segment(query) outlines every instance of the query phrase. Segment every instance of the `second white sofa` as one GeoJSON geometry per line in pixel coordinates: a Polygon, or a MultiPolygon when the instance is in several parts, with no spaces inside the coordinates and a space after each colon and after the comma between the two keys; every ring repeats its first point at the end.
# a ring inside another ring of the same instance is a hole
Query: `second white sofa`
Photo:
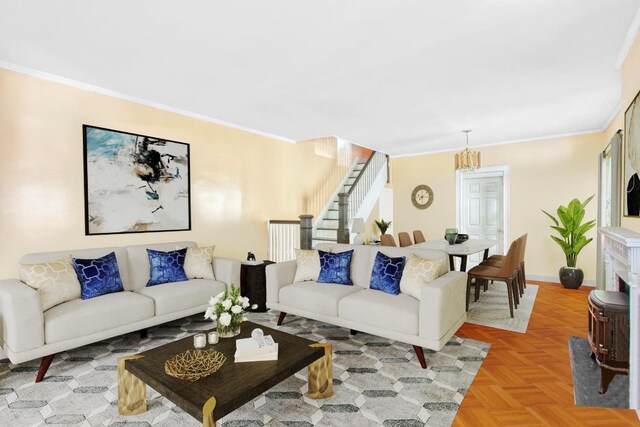
{"type": "Polygon", "coordinates": [[[449,270],[448,256],[442,251],[407,247],[401,248],[363,245],[321,244],[316,248],[337,253],[353,249],[350,271],[353,286],[310,281],[293,283],[297,266],[296,260],[269,265],[266,269],[267,287],[267,307],[281,312],[279,323],[283,320],[286,313],[297,315],[406,343],[413,345],[422,367],[426,368],[422,347],[438,351],[442,349],[466,319],[465,301],[466,293],[466,273],[449,270]],[[423,287],[420,300],[406,294],[392,295],[378,290],[369,289],[371,274],[377,251],[392,257],[406,256],[412,253],[422,258],[443,259],[438,278],[423,287]]]}

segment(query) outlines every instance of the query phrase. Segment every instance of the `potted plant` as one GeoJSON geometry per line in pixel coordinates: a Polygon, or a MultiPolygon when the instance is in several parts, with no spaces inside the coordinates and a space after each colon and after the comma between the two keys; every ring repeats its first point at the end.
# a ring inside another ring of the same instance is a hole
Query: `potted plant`
{"type": "Polygon", "coordinates": [[[594,195],[582,202],[575,198],[566,206],[560,205],[557,210],[557,218],[547,212],[542,210],[555,224],[550,227],[557,232],[560,236],[550,236],[562,249],[566,257],[566,266],[560,268],[559,275],[560,281],[565,288],[576,289],[580,287],[583,281],[584,276],[583,272],[580,268],[576,267],[577,257],[580,252],[592,239],[585,236],[586,233],[595,226],[595,220],[591,220],[583,223],[585,212],[585,206],[591,201],[594,195]]]}
{"type": "Polygon", "coordinates": [[[392,222],[392,221],[387,222],[383,219],[379,219],[381,220],[376,220],[375,222],[377,226],[380,231],[381,235],[384,234],[385,234],[392,222]]]}

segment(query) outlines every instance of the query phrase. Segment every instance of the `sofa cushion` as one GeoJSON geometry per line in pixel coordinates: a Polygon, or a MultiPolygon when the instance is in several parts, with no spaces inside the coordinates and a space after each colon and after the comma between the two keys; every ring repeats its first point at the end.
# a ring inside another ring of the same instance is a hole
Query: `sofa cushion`
{"type": "Polygon", "coordinates": [[[405,265],[406,257],[389,257],[380,252],[378,252],[375,259],[372,271],[370,286],[371,289],[382,291],[392,295],[396,295],[400,293],[400,283],[405,265]]]}
{"type": "Polygon", "coordinates": [[[156,316],[183,310],[208,304],[210,298],[224,291],[226,287],[224,283],[207,279],[192,279],[185,282],[166,283],[161,285],[148,287],[135,291],[143,296],[151,298],[155,303],[155,314],[156,316]]]}
{"type": "MultiPolygon", "coordinates": [[[[373,257],[380,247],[376,246],[339,244],[335,244],[321,243],[323,244],[318,244],[316,248],[323,251],[329,251],[335,253],[349,250],[353,250],[351,262],[350,278],[355,286],[359,286],[363,288],[368,289],[370,285],[370,280],[373,263],[373,257]]],[[[398,255],[389,255],[392,256],[400,256],[398,255]]]]}
{"type": "Polygon", "coordinates": [[[115,252],[112,252],[102,257],[94,259],[85,259],[73,258],[73,265],[81,286],[81,299],[89,299],[106,294],[123,291],[123,285],[115,252]]]}
{"type": "Polygon", "coordinates": [[[352,286],[353,284],[350,278],[350,268],[353,250],[349,250],[341,253],[334,253],[319,251],[320,263],[320,272],[316,282],[320,283],[332,283],[352,286]]]}
{"type": "Polygon", "coordinates": [[[310,281],[291,284],[280,289],[279,298],[281,304],[290,306],[315,313],[333,316],[338,316],[338,302],[343,298],[354,293],[363,291],[361,287],[347,286],[338,284],[322,283],[310,281]]]}
{"type": "Polygon", "coordinates": [[[443,259],[432,260],[421,258],[411,253],[408,257],[400,283],[400,292],[410,295],[419,300],[421,297],[422,288],[434,280],[438,277],[443,259]]]}
{"type": "Polygon", "coordinates": [[[160,251],[168,251],[175,250],[176,247],[182,248],[195,247],[195,242],[186,241],[184,242],[179,242],[137,245],[127,246],[126,250],[130,268],[130,287],[124,289],[131,290],[137,290],[145,287],[150,277],[150,269],[149,258],[146,249],[150,249],[160,251]]]}
{"type": "Polygon", "coordinates": [[[205,247],[191,247],[187,249],[184,265],[184,271],[188,279],[205,279],[216,280],[213,269],[213,256],[215,245],[205,247]]]}
{"type": "Polygon", "coordinates": [[[86,300],[77,299],[55,306],[44,313],[45,331],[45,343],[52,343],[84,336],[122,326],[153,317],[154,311],[153,299],[127,291],[112,293],[86,300]]]}
{"type": "Polygon", "coordinates": [[[296,267],[295,276],[293,282],[312,281],[316,281],[320,273],[320,258],[318,250],[307,250],[295,249],[296,259],[296,267]]]}
{"type": "Polygon", "coordinates": [[[81,287],[76,273],[73,266],[71,256],[68,255],[58,260],[46,263],[30,264],[19,264],[20,273],[25,279],[28,286],[37,290],[41,303],[44,312],[54,306],[80,297],[81,293],[81,287]]]}
{"type": "Polygon", "coordinates": [[[419,327],[419,301],[407,294],[392,295],[372,289],[366,289],[345,297],[339,301],[338,315],[343,319],[365,324],[384,329],[411,335],[418,335],[419,327]]]}
{"type": "Polygon", "coordinates": [[[150,278],[146,286],[151,286],[173,282],[188,281],[184,268],[186,253],[188,248],[184,248],[167,252],[148,249],[146,250],[148,254],[150,267],[150,278]]]}

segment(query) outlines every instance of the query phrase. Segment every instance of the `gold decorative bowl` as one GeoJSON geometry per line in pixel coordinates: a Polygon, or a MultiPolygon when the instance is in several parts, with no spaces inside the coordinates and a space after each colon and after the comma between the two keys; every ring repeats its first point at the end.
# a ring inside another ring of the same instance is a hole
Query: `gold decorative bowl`
{"type": "Polygon", "coordinates": [[[167,374],[177,378],[194,382],[215,372],[222,366],[227,358],[221,353],[214,350],[205,350],[198,349],[194,350],[188,350],[174,356],[165,362],[165,371],[167,374]]]}

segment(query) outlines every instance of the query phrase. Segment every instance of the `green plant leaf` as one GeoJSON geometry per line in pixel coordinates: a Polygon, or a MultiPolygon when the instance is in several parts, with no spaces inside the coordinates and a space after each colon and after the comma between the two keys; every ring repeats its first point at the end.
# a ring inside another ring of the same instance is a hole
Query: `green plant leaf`
{"type": "Polygon", "coordinates": [[[585,211],[581,203],[578,199],[573,199],[570,203],[568,207],[568,214],[572,217],[573,223],[573,228],[577,228],[582,221],[585,215],[585,211]]]}
{"type": "Polygon", "coordinates": [[[582,206],[583,208],[586,207],[587,204],[594,198],[595,194],[593,195],[588,198],[583,202],[582,201],[582,206]]]}
{"type": "Polygon", "coordinates": [[[588,238],[588,239],[583,237],[583,238],[578,241],[574,246],[573,250],[572,250],[575,255],[578,255],[581,250],[589,243],[593,240],[592,238],[588,238]]]}
{"type": "Polygon", "coordinates": [[[584,234],[595,226],[595,220],[592,220],[579,226],[577,230],[575,231],[574,235],[577,237],[582,237],[584,234]]]}
{"type": "Polygon", "coordinates": [[[552,215],[544,210],[541,209],[541,211],[545,214],[553,221],[556,226],[560,225],[559,224],[558,220],[552,215]]]}
{"type": "Polygon", "coordinates": [[[567,238],[569,236],[570,232],[570,231],[565,228],[557,226],[551,226],[549,227],[557,231],[563,238],[567,238]]]}
{"type": "Polygon", "coordinates": [[[568,243],[561,239],[556,236],[550,236],[555,242],[559,244],[565,253],[565,254],[570,253],[571,253],[571,247],[568,243]]]}
{"type": "Polygon", "coordinates": [[[557,210],[557,212],[558,216],[564,227],[568,229],[568,230],[572,230],[573,228],[573,220],[567,208],[563,206],[560,206],[557,210]]]}

